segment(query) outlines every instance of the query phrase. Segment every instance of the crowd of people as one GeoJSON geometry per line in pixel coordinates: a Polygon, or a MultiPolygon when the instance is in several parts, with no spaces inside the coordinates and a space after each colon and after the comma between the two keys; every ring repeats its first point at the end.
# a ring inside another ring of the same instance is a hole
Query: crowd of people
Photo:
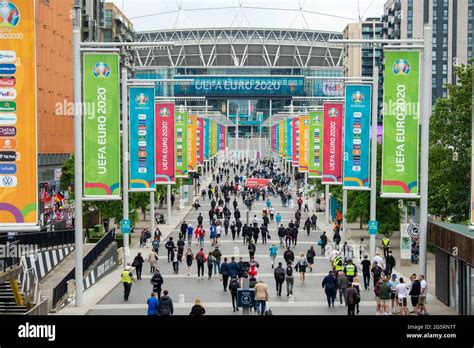
{"type": "MultiPolygon", "coordinates": [[[[295,253],[300,229],[309,234],[318,231],[317,215],[309,213],[309,201],[296,191],[295,179],[284,173],[273,159],[263,159],[258,161],[227,161],[219,165],[212,176],[212,182],[201,191],[200,200],[210,202],[207,221],[200,211],[195,221],[182,221],[176,242],[172,236],[165,243],[167,262],[172,264],[173,274],[179,274],[181,264],[185,265],[185,271],[188,277],[196,270],[198,280],[218,278],[222,283],[222,290],[230,293],[233,311],[238,311],[237,292],[243,285],[243,279],[248,279],[249,288],[255,290],[255,312],[261,315],[272,313],[268,306],[269,291],[268,286],[259,276],[260,265],[256,258],[257,248],[262,248],[268,254],[275,281],[276,296],[281,297],[284,283],[287,297],[294,296],[295,275],[302,287],[306,282],[306,272],[312,272],[317,252],[315,246],[310,245],[306,252],[295,253]],[[221,250],[222,238],[243,243],[248,252],[248,257],[240,255],[224,257],[221,250]],[[281,215],[271,203],[277,198],[283,207],[295,208],[295,212],[288,223],[284,225],[281,215]],[[249,187],[245,184],[247,178],[269,179],[269,185],[249,187]],[[263,203],[263,208],[259,214],[246,215],[255,207],[256,201],[263,203]],[[270,230],[276,231],[279,243],[273,242],[270,230]],[[283,258],[283,262],[275,263],[279,253],[283,258]],[[205,243],[206,239],[210,241],[210,247],[206,252],[205,243]],[[304,220],[303,213],[307,213],[304,220]]],[[[414,314],[426,314],[426,304],[427,285],[423,276],[412,275],[409,282],[392,273],[396,263],[386,240],[382,243],[384,258],[378,253],[371,262],[365,252],[365,242],[362,238],[356,251],[354,244],[341,243],[342,213],[337,209],[331,244],[325,231],[321,231],[317,244],[323,257],[329,256],[329,271],[322,281],[322,286],[327,297],[328,307],[334,307],[338,297],[340,305],[346,305],[348,316],[360,313],[360,303],[363,291],[369,292],[372,284],[377,314],[408,314],[407,297],[411,297],[414,314]],[[360,264],[356,266],[356,257],[360,264]]],[[[168,291],[162,291],[164,280],[158,265],[161,234],[158,228],[152,237],[150,230],[144,230],[140,239],[140,248],[151,244],[151,250],[147,259],[150,266],[152,293],[147,302],[149,307],[148,314],[173,315],[173,304],[168,291]]],[[[136,281],[128,265],[122,274],[124,286],[124,301],[128,300],[132,282],[136,281]]],[[[141,279],[144,258],[138,253],[131,265],[136,271],[137,280],[141,279]]],[[[190,315],[203,315],[206,311],[198,298],[191,311],[190,315]]],[[[193,205],[197,212],[202,206],[198,198],[193,205]]]]}

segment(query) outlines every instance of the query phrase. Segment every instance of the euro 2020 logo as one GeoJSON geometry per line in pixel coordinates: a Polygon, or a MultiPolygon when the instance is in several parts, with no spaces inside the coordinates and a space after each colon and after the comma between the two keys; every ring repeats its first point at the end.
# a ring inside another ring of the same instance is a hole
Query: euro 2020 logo
{"type": "Polygon", "coordinates": [[[395,75],[407,75],[410,73],[411,67],[408,61],[404,59],[400,59],[396,60],[393,66],[393,71],[395,75]]]}
{"type": "Polygon", "coordinates": [[[14,28],[19,24],[20,18],[20,12],[17,6],[8,0],[3,0],[0,4],[0,17],[1,19],[0,28],[14,28]]]}
{"type": "Polygon", "coordinates": [[[337,109],[335,108],[330,108],[328,111],[328,116],[331,118],[337,118],[339,115],[339,113],[337,109]]]}
{"type": "Polygon", "coordinates": [[[365,101],[365,96],[361,91],[357,91],[352,94],[352,99],[353,103],[360,104],[365,101]]]}
{"type": "Polygon", "coordinates": [[[135,100],[138,106],[144,106],[148,104],[148,100],[149,100],[148,96],[143,93],[141,93],[136,96],[135,100]]]}
{"type": "Polygon", "coordinates": [[[110,75],[110,68],[106,63],[102,62],[98,62],[94,67],[93,69],[93,73],[94,77],[99,78],[108,78],[110,75]]]}
{"type": "Polygon", "coordinates": [[[160,116],[163,117],[169,117],[171,113],[170,114],[170,109],[166,107],[164,107],[160,109],[160,116]]]}

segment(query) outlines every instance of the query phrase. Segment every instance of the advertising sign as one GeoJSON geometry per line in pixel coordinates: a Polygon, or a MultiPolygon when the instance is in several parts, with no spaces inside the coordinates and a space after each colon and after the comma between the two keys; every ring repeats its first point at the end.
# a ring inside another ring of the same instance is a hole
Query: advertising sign
{"type": "Polygon", "coordinates": [[[85,107],[83,119],[84,137],[84,196],[88,198],[100,197],[102,199],[118,199],[121,187],[120,182],[120,99],[119,89],[120,85],[119,64],[119,54],[110,54],[84,53],[83,58],[83,76],[84,80],[83,87],[84,104],[95,107],[85,107]]]}
{"type": "Polygon", "coordinates": [[[2,92],[0,98],[0,155],[6,160],[0,160],[0,227],[16,225],[36,225],[38,220],[37,132],[36,88],[35,23],[35,0],[18,0],[13,3],[7,3],[2,10],[3,20],[0,26],[0,48],[1,52],[0,71],[2,92]]]}
{"type": "Polygon", "coordinates": [[[197,170],[197,115],[189,115],[188,118],[187,141],[187,155],[188,163],[187,161],[188,168],[188,172],[196,172],[197,170]]]}
{"type": "Polygon", "coordinates": [[[276,123],[276,141],[276,152],[279,156],[280,154],[280,145],[281,141],[280,132],[280,124],[278,123],[276,123]]]}
{"type": "Polygon", "coordinates": [[[323,132],[323,111],[313,111],[309,113],[309,171],[308,178],[322,178],[322,154],[323,132]]]}
{"type": "Polygon", "coordinates": [[[370,190],[370,126],[372,102],[372,98],[371,94],[372,90],[372,86],[368,85],[346,85],[345,88],[345,107],[344,158],[343,181],[344,189],[351,190],[370,190]]]}
{"type": "Polygon", "coordinates": [[[153,87],[130,87],[129,121],[130,123],[129,129],[130,151],[130,191],[155,191],[155,131],[154,124],[155,110],[154,99],[155,91],[153,87]]]}
{"type": "Polygon", "coordinates": [[[188,119],[188,115],[186,111],[175,111],[175,137],[176,169],[176,177],[179,178],[187,177],[188,170],[187,147],[188,119]]]}
{"type": "Polygon", "coordinates": [[[196,156],[197,166],[203,166],[204,164],[204,120],[202,117],[198,117],[197,120],[197,127],[196,148],[196,156]]]}
{"type": "Polygon", "coordinates": [[[338,185],[342,184],[342,133],[343,106],[343,102],[334,103],[328,102],[323,104],[323,160],[323,171],[322,184],[329,185],[338,185]]]}
{"type": "Polygon", "coordinates": [[[291,118],[286,120],[286,159],[289,163],[290,162],[292,161],[292,134],[293,136],[292,127],[292,120],[291,118]]]}
{"type": "Polygon", "coordinates": [[[155,126],[156,144],[155,149],[156,159],[155,182],[159,185],[175,183],[175,128],[174,121],[175,107],[173,103],[155,103],[155,126]]]}
{"type": "Polygon", "coordinates": [[[420,78],[420,53],[413,51],[388,51],[385,56],[386,62],[384,76],[384,103],[382,173],[382,197],[399,198],[411,198],[418,197],[418,184],[419,126],[419,100],[420,78]]]}
{"type": "Polygon", "coordinates": [[[286,134],[286,123],[284,120],[280,120],[279,122],[280,136],[280,155],[281,157],[286,158],[286,139],[287,141],[286,134]]]}
{"type": "Polygon", "coordinates": [[[299,127],[299,172],[309,172],[308,166],[309,156],[309,116],[300,116],[299,127]]]}
{"type": "Polygon", "coordinates": [[[298,167],[299,165],[299,117],[293,117],[292,120],[292,166],[294,167],[298,167]]]}
{"type": "Polygon", "coordinates": [[[204,139],[203,143],[204,153],[204,158],[206,161],[209,160],[210,154],[210,120],[206,118],[205,120],[204,118],[204,139]]]}

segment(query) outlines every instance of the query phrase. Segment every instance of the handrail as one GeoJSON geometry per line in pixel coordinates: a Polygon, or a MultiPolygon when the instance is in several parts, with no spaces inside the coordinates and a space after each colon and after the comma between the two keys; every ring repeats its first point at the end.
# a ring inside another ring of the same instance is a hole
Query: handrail
{"type": "Polygon", "coordinates": [[[8,256],[10,248],[15,245],[19,245],[19,241],[10,242],[6,241],[5,243],[0,243],[4,245],[6,254],[7,255],[0,258],[0,272],[4,272],[15,267],[20,265],[21,260],[21,256],[11,257],[8,256]]]}

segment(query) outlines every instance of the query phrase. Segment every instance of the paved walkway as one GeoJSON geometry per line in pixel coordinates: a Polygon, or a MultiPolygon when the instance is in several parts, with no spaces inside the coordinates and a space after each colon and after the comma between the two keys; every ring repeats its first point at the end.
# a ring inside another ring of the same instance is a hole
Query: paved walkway
{"type": "MultiPolygon", "coordinates": [[[[306,273],[306,283],[301,285],[295,272],[294,297],[287,297],[284,283],[282,297],[277,297],[268,250],[273,243],[278,244],[275,221],[270,224],[270,234],[272,238],[264,244],[259,241],[257,245],[256,258],[260,265],[259,272],[259,279],[263,279],[271,291],[269,305],[275,315],[346,315],[347,311],[344,305],[336,304],[335,308],[328,308],[325,295],[320,283],[330,268],[329,257],[320,255],[320,249],[317,245],[322,229],[328,232],[328,239],[332,240],[332,228],[324,220],[324,213],[318,213],[318,230],[311,232],[309,236],[301,228],[298,237],[298,242],[294,250],[296,260],[301,252],[306,253],[310,246],[314,246],[317,253],[313,272],[306,273]]],[[[164,278],[163,290],[168,289],[175,306],[175,314],[188,315],[195,299],[200,298],[208,314],[221,315],[240,315],[241,311],[233,314],[230,293],[223,290],[222,283],[216,274],[210,278],[197,278],[197,268],[193,263],[191,275],[187,276],[187,266],[182,262],[178,275],[173,274],[171,263],[167,263],[167,252],[163,241],[159,253],[160,258],[158,263],[164,278]]],[[[84,294],[84,307],[76,308],[73,302],[59,314],[121,315],[142,315],[146,313],[146,301],[152,290],[148,263],[144,264],[143,279],[134,284],[128,302],[123,302],[123,288],[119,280],[121,269],[114,271],[84,294]]],[[[207,199],[200,202],[201,206],[199,212],[189,207],[180,212],[173,212],[173,218],[169,226],[159,225],[164,237],[173,236],[174,241],[178,239],[179,227],[183,219],[196,226],[198,213],[201,212],[204,218],[204,226],[206,230],[206,241],[204,250],[206,254],[213,250],[209,241],[209,223],[208,212],[211,203],[207,199]]],[[[240,238],[233,241],[229,230],[229,235],[222,234],[220,248],[224,256],[241,256],[248,260],[248,250],[240,238]]],[[[363,291],[360,306],[360,315],[375,315],[375,303],[372,288],[368,291],[363,291]]],[[[279,199],[273,198],[272,203],[276,211],[282,215],[282,220],[285,225],[294,217],[295,208],[282,207],[279,199]]],[[[455,314],[430,295],[427,306],[430,314],[455,314]]],[[[264,207],[264,201],[257,201],[250,213],[250,221],[254,214],[261,218],[261,211],[264,207]]],[[[146,260],[150,249],[145,248],[139,249],[136,243],[132,243],[131,254],[132,259],[140,250],[146,260]]],[[[245,211],[242,200],[238,199],[243,221],[245,224],[245,211]]],[[[194,254],[200,249],[194,240],[191,247],[194,254]]],[[[283,261],[283,249],[279,249],[279,254],[276,261],[283,261]]],[[[302,213],[302,223],[306,218],[308,213],[302,213]]],[[[205,269],[207,275],[207,265],[205,269]]]]}

